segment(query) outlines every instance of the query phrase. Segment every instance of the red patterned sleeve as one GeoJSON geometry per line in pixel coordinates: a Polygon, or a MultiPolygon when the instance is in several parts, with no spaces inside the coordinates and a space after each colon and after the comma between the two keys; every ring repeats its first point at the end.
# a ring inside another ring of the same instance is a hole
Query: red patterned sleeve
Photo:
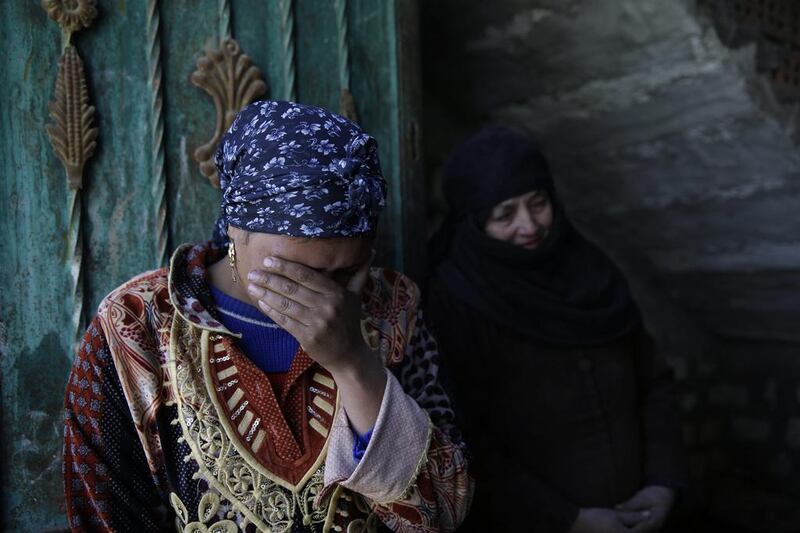
{"type": "Polygon", "coordinates": [[[366,451],[360,460],[353,459],[354,436],[343,410],[339,413],[340,419],[334,423],[325,468],[326,487],[337,484],[361,496],[377,518],[392,530],[400,532],[426,532],[453,531],[464,521],[472,499],[473,483],[468,474],[465,451],[450,403],[438,380],[438,354],[435,342],[428,332],[421,317],[417,315],[411,340],[398,362],[387,369],[387,381],[380,410],[366,451]]]}
{"type": "Polygon", "coordinates": [[[392,369],[403,389],[427,414],[431,421],[431,435],[427,451],[415,481],[407,489],[403,498],[392,503],[375,505],[374,510],[385,524],[395,531],[431,532],[456,530],[466,517],[474,491],[474,482],[468,475],[466,450],[448,397],[440,382],[439,375],[439,357],[437,344],[425,325],[421,311],[417,315],[414,333],[403,360],[398,367],[392,369]]]}
{"type": "Polygon", "coordinates": [[[65,395],[65,427],[63,457],[63,469],[66,506],[70,529],[74,532],[151,531],[163,531],[166,526],[166,509],[158,494],[136,431],[98,318],[94,318],[83,338],[73,363],[65,395]]]}

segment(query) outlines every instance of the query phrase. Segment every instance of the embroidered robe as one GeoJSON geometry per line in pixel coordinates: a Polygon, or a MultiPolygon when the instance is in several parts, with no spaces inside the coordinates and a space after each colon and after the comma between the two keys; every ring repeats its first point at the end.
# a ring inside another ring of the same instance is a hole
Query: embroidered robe
{"type": "Polygon", "coordinates": [[[369,446],[360,462],[353,459],[353,436],[331,375],[300,349],[280,390],[274,390],[267,377],[238,348],[235,337],[216,319],[205,271],[223,252],[211,244],[181,246],[175,253],[170,268],[144,273],[106,296],[83,339],[70,374],[65,401],[64,477],[67,513],[72,531],[162,531],[172,529],[185,532],[290,531],[452,531],[463,521],[473,492],[463,446],[447,396],[438,381],[438,353],[418,308],[419,290],[408,278],[389,270],[373,269],[362,295],[362,333],[386,366],[387,385],[369,446]]]}

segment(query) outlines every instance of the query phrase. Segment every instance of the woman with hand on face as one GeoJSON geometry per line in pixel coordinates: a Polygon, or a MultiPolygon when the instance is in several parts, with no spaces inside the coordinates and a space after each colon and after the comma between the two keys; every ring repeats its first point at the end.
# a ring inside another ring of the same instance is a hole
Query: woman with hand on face
{"type": "Polygon", "coordinates": [[[293,531],[452,531],[463,521],[472,495],[462,444],[447,397],[438,383],[438,354],[422,319],[417,286],[401,274],[371,266],[377,219],[386,197],[375,140],[347,119],[317,107],[287,102],[262,101],[244,108],[222,140],[215,156],[223,195],[215,242],[182,246],[175,252],[169,268],[141,274],[112,292],[101,304],[77,354],[67,390],[64,470],[67,510],[72,531],[293,531]]]}
{"type": "Polygon", "coordinates": [[[448,370],[455,401],[475,463],[471,468],[477,482],[476,501],[463,531],[533,531],[540,533],[660,532],[675,499],[675,489],[684,483],[681,429],[674,402],[673,381],[665,362],[655,354],[626,283],[616,266],[572,226],[559,202],[546,160],[523,135],[507,129],[495,128],[480,131],[456,149],[444,168],[444,191],[451,212],[430,247],[434,267],[426,296],[426,315],[448,370]]]}

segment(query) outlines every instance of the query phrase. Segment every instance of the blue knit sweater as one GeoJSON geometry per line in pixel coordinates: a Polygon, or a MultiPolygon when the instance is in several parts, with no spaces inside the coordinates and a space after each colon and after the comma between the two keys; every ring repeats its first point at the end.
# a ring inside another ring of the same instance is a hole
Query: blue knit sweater
{"type": "Polygon", "coordinates": [[[292,335],[280,327],[272,320],[255,307],[228,295],[212,287],[211,292],[216,305],[220,320],[227,329],[242,336],[238,342],[240,347],[248,358],[265,373],[287,372],[299,348],[299,343],[292,335]]]}

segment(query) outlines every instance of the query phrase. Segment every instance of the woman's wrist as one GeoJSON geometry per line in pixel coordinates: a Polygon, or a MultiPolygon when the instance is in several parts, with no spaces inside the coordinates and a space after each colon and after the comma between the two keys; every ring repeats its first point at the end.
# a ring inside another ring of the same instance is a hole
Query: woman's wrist
{"type": "Polygon", "coordinates": [[[343,405],[354,430],[362,435],[374,427],[380,408],[387,379],[385,370],[378,356],[365,346],[365,351],[357,356],[338,365],[328,368],[339,390],[343,405]]]}
{"type": "Polygon", "coordinates": [[[382,375],[383,371],[383,366],[380,362],[378,355],[373,351],[363,342],[362,345],[351,351],[349,356],[339,358],[332,362],[325,365],[326,369],[332,374],[337,382],[360,382],[366,379],[368,382],[370,377],[377,375],[379,370],[382,375]]]}

